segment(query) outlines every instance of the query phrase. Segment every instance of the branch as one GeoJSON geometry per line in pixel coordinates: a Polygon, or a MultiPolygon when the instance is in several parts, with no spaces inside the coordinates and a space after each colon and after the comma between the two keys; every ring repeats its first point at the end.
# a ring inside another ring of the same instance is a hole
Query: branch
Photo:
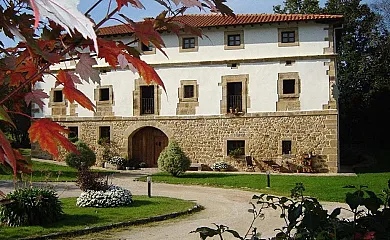
{"type": "Polygon", "coordinates": [[[6,112],[19,115],[24,116],[32,120],[34,120],[34,118],[26,114],[21,112],[17,112],[8,110],[6,110],[6,112]]]}
{"type": "Polygon", "coordinates": [[[87,16],[94,8],[100,4],[103,0],[98,0],[93,6],[86,11],[84,15],[86,15],[87,16]]]}

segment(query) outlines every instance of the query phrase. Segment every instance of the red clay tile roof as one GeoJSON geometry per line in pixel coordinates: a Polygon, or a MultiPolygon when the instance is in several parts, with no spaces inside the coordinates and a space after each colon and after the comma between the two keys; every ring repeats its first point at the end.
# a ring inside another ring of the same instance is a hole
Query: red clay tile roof
{"type": "MultiPolygon", "coordinates": [[[[344,17],[341,15],[334,15],[312,14],[237,14],[235,18],[228,16],[224,16],[217,14],[192,14],[188,15],[178,16],[175,19],[176,22],[184,23],[192,26],[201,28],[204,27],[229,26],[234,25],[244,25],[248,24],[269,23],[283,22],[304,21],[314,20],[321,21],[335,21],[340,20],[344,17]]],[[[114,25],[116,26],[103,27],[99,29],[98,36],[105,36],[132,33],[127,26],[123,25],[114,25]]]]}

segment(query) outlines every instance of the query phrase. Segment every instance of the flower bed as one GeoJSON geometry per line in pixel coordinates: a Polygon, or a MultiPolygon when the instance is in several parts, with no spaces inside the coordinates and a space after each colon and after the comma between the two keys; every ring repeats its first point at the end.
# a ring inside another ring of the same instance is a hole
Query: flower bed
{"type": "Polygon", "coordinates": [[[126,159],[122,157],[118,156],[113,156],[115,157],[112,157],[107,161],[111,164],[115,165],[124,166],[126,162],[126,159]]]}
{"type": "Polygon", "coordinates": [[[227,163],[223,162],[215,162],[212,166],[211,168],[214,170],[226,170],[230,167],[229,166],[227,163]]]}
{"type": "Polygon", "coordinates": [[[129,190],[121,188],[122,187],[112,185],[105,191],[100,191],[88,190],[80,195],[77,199],[76,205],[80,207],[96,207],[103,208],[114,207],[125,206],[129,205],[133,202],[131,193],[129,190]]]}

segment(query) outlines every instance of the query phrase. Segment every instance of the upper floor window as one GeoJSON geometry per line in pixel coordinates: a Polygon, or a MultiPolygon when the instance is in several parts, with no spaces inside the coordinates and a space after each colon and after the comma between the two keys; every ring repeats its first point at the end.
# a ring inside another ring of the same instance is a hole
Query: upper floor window
{"type": "Polygon", "coordinates": [[[243,49],[244,47],[244,32],[242,31],[238,31],[230,32],[232,31],[228,31],[226,32],[225,33],[225,50],[236,49],[243,49]]]}
{"type": "Polygon", "coordinates": [[[180,36],[179,39],[179,51],[182,52],[194,52],[198,51],[198,37],[196,36],[180,36]]]}
{"type": "Polygon", "coordinates": [[[184,85],[184,98],[193,98],[194,96],[194,85],[184,85]]]}
{"type": "Polygon", "coordinates": [[[139,46],[140,52],[143,54],[155,54],[156,52],[156,50],[154,46],[150,43],[147,45],[141,42],[140,41],[139,46]]]}
{"type": "Polygon", "coordinates": [[[57,103],[59,102],[63,102],[63,94],[62,90],[54,90],[53,93],[53,102],[57,103]]]}
{"type": "Polygon", "coordinates": [[[278,91],[279,99],[284,98],[299,98],[300,90],[300,83],[299,74],[296,72],[288,72],[286,73],[279,73],[278,76],[278,91]]]}
{"type": "Polygon", "coordinates": [[[283,94],[295,94],[295,79],[284,79],[283,82],[283,94]]]}
{"type": "Polygon", "coordinates": [[[154,93],[154,87],[153,85],[151,86],[141,86],[141,114],[154,114],[154,106],[155,102],[154,93]]]}
{"type": "Polygon", "coordinates": [[[99,101],[106,101],[110,99],[110,97],[109,99],[110,93],[109,88],[100,88],[99,91],[99,101]]]}
{"type": "Polygon", "coordinates": [[[281,47],[295,46],[299,46],[299,41],[298,28],[279,28],[278,31],[278,46],[281,47]]]}
{"type": "Polygon", "coordinates": [[[105,86],[98,86],[95,90],[95,95],[94,97],[98,104],[113,104],[113,89],[112,85],[107,85],[105,86]]]}

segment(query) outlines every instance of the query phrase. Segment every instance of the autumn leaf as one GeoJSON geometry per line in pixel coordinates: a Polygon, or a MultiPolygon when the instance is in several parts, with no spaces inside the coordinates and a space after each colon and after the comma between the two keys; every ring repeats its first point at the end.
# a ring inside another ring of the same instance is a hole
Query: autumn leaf
{"type": "Polygon", "coordinates": [[[78,84],[82,84],[82,82],[79,76],[78,76],[73,72],[68,71],[67,73],[69,74],[73,82],[73,83],[78,84]]]}
{"type": "Polygon", "coordinates": [[[107,63],[115,69],[116,69],[117,63],[118,63],[117,60],[118,55],[121,53],[122,49],[123,48],[118,47],[115,41],[107,41],[99,38],[98,41],[99,46],[99,50],[98,57],[100,58],[104,58],[107,63]]]}
{"type": "Polygon", "coordinates": [[[37,28],[39,23],[40,16],[48,18],[61,25],[71,36],[75,29],[82,34],[85,39],[90,38],[94,43],[96,51],[98,51],[97,40],[95,31],[93,27],[93,23],[82,13],[77,9],[77,5],[79,4],[79,0],[29,0],[33,9],[35,17],[35,23],[34,27],[37,28]]]}
{"type": "Polygon", "coordinates": [[[149,65],[145,62],[137,58],[135,58],[127,54],[125,54],[127,61],[133,65],[138,71],[139,75],[143,78],[146,83],[148,84],[152,81],[153,81],[162,87],[166,93],[166,90],[163,82],[157,73],[154,69],[154,68],[149,65]]]}
{"type": "Polygon", "coordinates": [[[4,165],[9,165],[13,170],[14,175],[15,177],[17,172],[16,159],[13,150],[9,142],[4,133],[0,130],[0,163],[4,165]]]}
{"type": "Polygon", "coordinates": [[[40,108],[41,109],[43,109],[43,107],[45,104],[42,100],[42,99],[47,98],[49,98],[49,95],[42,90],[44,89],[35,89],[30,92],[27,93],[24,98],[27,105],[28,105],[32,102],[36,103],[40,108]]]}
{"type": "Polygon", "coordinates": [[[57,123],[53,122],[48,119],[40,119],[40,120],[33,122],[31,126],[28,131],[31,142],[33,143],[38,142],[41,148],[41,149],[46,151],[53,155],[54,157],[58,158],[58,145],[60,145],[68,151],[78,153],[76,147],[62,134],[67,134],[70,132],[57,123]]]}
{"type": "Polygon", "coordinates": [[[16,128],[16,127],[12,120],[7,113],[3,107],[4,106],[0,106],[0,121],[4,121],[10,124],[14,127],[16,128]]]}
{"type": "Polygon", "coordinates": [[[184,6],[190,8],[195,6],[199,8],[199,9],[203,9],[202,4],[199,0],[173,0],[173,2],[177,5],[179,5],[181,2],[183,5],[184,6]]]}
{"type": "Polygon", "coordinates": [[[99,71],[93,68],[93,65],[97,65],[97,63],[96,59],[92,58],[89,53],[83,53],[78,55],[80,59],[76,65],[75,71],[81,78],[82,79],[89,83],[89,79],[93,80],[92,81],[92,82],[100,84],[101,79],[99,71]]]}
{"type": "Polygon", "coordinates": [[[119,10],[123,7],[121,6],[128,6],[128,3],[130,3],[133,7],[140,8],[140,9],[145,8],[139,0],[116,0],[118,6],[118,10],[119,10]]]}
{"type": "Polygon", "coordinates": [[[66,98],[72,103],[75,101],[77,102],[83,107],[92,111],[94,111],[95,105],[91,102],[89,98],[85,96],[85,94],[76,88],[71,76],[69,73],[63,70],[60,70],[57,76],[57,81],[63,85],[63,89],[62,91],[66,98]]]}
{"type": "Polygon", "coordinates": [[[118,58],[118,62],[120,67],[122,68],[120,69],[125,69],[129,64],[126,58],[123,54],[119,54],[117,58],[118,58]]]}

